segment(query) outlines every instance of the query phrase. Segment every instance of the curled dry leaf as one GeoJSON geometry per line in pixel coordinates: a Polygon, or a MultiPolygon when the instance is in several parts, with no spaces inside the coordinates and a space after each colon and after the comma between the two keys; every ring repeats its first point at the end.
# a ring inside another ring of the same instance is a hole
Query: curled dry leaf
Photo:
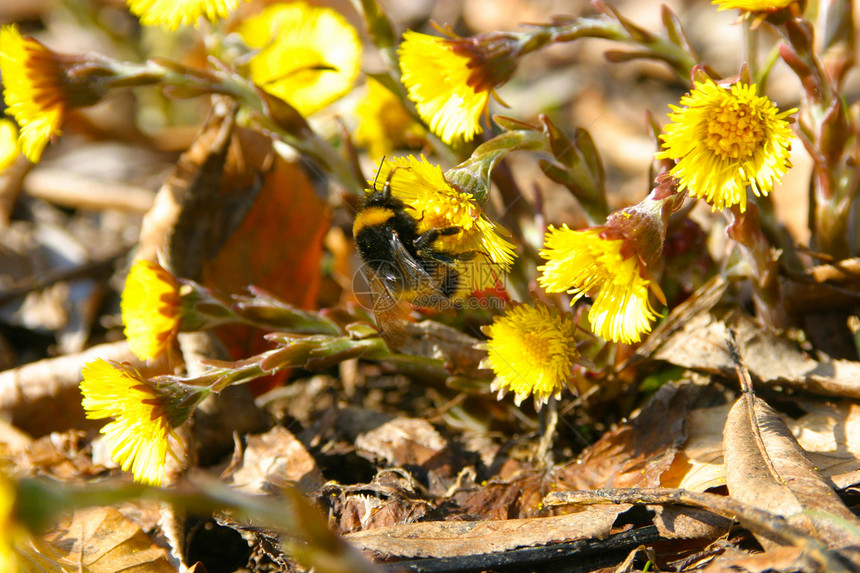
{"type": "MultiPolygon", "coordinates": [[[[729,412],[724,432],[724,461],[726,468],[726,479],[730,495],[740,501],[783,517],[789,522],[832,547],[845,547],[860,544],[860,522],[841,501],[829,482],[820,473],[808,458],[802,448],[775,411],[760,399],[748,397],[755,400],[755,415],[765,452],[755,438],[744,395],[738,400],[729,412]]],[[[756,532],[756,536],[765,548],[771,548],[784,543],[762,532],[756,532]]]]}
{"type": "Polygon", "coordinates": [[[660,389],[646,406],[628,422],[607,433],[597,442],[576,459],[559,470],[560,487],[567,489],[590,489],[606,487],[653,487],[661,485],[661,475],[671,467],[676,453],[687,439],[687,427],[686,416],[700,388],[691,384],[680,385],[668,384],[660,389]]]}
{"type": "Polygon", "coordinates": [[[55,528],[41,538],[33,539],[20,550],[27,558],[19,560],[23,573],[70,573],[74,572],[99,573],[113,573],[120,571],[127,573],[176,573],[176,569],[168,563],[166,550],[156,546],[142,530],[114,509],[107,507],[80,510],[60,521],[55,528]]]}
{"type": "Polygon", "coordinates": [[[325,480],[315,461],[302,444],[291,432],[280,426],[276,426],[265,434],[248,436],[240,467],[231,476],[234,488],[249,494],[267,494],[280,489],[287,485],[297,486],[304,491],[312,491],[321,487],[325,480]]]}
{"type": "MultiPolygon", "coordinates": [[[[860,478],[852,477],[860,468],[860,405],[849,400],[836,403],[803,403],[809,410],[806,414],[795,419],[786,419],[785,422],[813,464],[826,478],[831,479],[841,487],[852,485],[860,478]]],[[[725,467],[723,463],[723,431],[731,404],[709,408],[694,409],[688,415],[688,439],[676,456],[671,469],[662,476],[664,486],[700,491],[725,485],[725,467]]]]}
{"type": "Polygon", "coordinates": [[[628,509],[629,504],[610,507],[592,508],[582,512],[552,517],[495,521],[461,522],[433,522],[398,525],[350,534],[344,537],[355,547],[378,558],[387,557],[449,557],[490,553],[577,539],[603,539],[608,535],[617,515],[628,509]]]}
{"type": "Polygon", "coordinates": [[[829,396],[860,398],[860,363],[847,360],[814,359],[800,349],[792,341],[761,328],[747,315],[735,311],[723,321],[706,310],[688,317],[681,329],[672,334],[655,350],[653,357],[687,368],[708,373],[734,376],[734,365],[725,347],[724,341],[727,324],[736,330],[739,344],[745,349],[746,364],[751,375],[765,384],[788,386],[801,390],[829,396]]]}

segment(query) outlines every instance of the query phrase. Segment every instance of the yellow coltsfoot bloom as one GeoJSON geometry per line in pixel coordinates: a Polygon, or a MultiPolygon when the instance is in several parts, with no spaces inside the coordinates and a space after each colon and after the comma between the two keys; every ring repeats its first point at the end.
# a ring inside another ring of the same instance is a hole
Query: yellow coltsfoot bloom
{"type": "Polygon", "coordinates": [[[377,159],[389,155],[396,149],[407,147],[420,147],[426,140],[426,130],[407,111],[398,97],[376,80],[369,78],[367,84],[367,92],[355,108],[359,123],[354,135],[356,143],[367,148],[372,158],[377,159]]]}
{"type": "Polygon", "coordinates": [[[142,360],[152,360],[162,355],[172,344],[179,330],[183,311],[179,283],[171,274],[154,262],[138,260],[133,265],[128,274],[121,299],[121,309],[123,322],[125,326],[124,332],[133,353],[142,360]]]}
{"type": "Polygon", "coordinates": [[[79,78],[70,72],[77,66],[92,64],[94,60],[85,56],[72,56],[52,51],[31,37],[23,37],[14,25],[0,27],[0,67],[4,88],[3,93],[7,108],[6,113],[12,116],[20,127],[19,146],[26,157],[32,162],[38,162],[45,147],[51,139],[61,134],[61,126],[68,108],[95,104],[104,94],[105,87],[98,78],[82,73],[79,78]]]}
{"type": "Polygon", "coordinates": [[[458,228],[458,232],[438,237],[432,247],[442,253],[475,255],[470,258],[456,261],[454,265],[462,280],[463,295],[478,290],[494,287],[500,278],[499,271],[508,271],[514,260],[514,247],[507,239],[508,231],[490,220],[472,195],[461,191],[448,182],[439,166],[430,163],[423,157],[407,156],[384,161],[381,167],[376,184],[387,181],[390,186],[392,196],[402,201],[418,223],[418,233],[422,234],[432,229],[458,228]]]}
{"type": "Polygon", "coordinates": [[[593,332],[604,339],[616,342],[632,343],[640,341],[642,333],[650,332],[650,323],[657,317],[649,301],[649,280],[643,277],[638,258],[623,254],[624,239],[604,238],[604,229],[598,228],[575,231],[564,226],[560,228],[550,227],[545,238],[545,246],[539,255],[548,260],[547,264],[537,268],[542,272],[538,282],[549,292],[568,292],[576,295],[574,302],[584,295],[593,293],[593,303],[588,315],[593,332]]]}
{"type": "Polygon", "coordinates": [[[20,153],[18,142],[18,132],[16,124],[12,121],[4,118],[0,118],[0,172],[4,171],[13,164],[20,153]]]}
{"type": "Polygon", "coordinates": [[[111,450],[111,456],[121,467],[123,471],[131,470],[136,481],[156,485],[161,485],[168,454],[177,457],[170,440],[174,429],[186,421],[193,409],[205,395],[207,389],[194,389],[178,383],[146,380],[132,367],[98,359],[87,364],[82,370],[83,379],[80,386],[83,397],[82,404],[88,419],[115,418],[100,430],[111,450]]]}
{"type": "Polygon", "coordinates": [[[403,83],[420,116],[428,125],[431,131],[449,145],[457,140],[470,141],[483,130],[480,123],[481,118],[487,111],[490,97],[495,89],[509,80],[516,67],[516,55],[522,48],[513,35],[499,33],[463,38],[456,37],[442,38],[407,30],[398,51],[403,83]]]}
{"type": "Polygon", "coordinates": [[[237,29],[248,46],[259,51],[250,61],[250,75],[252,80],[268,92],[284,100],[306,117],[338,99],[350,90],[358,74],[361,60],[361,45],[357,31],[334,9],[311,6],[303,2],[271,4],[259,14],[248,19],[237,29]]]}
{"type": "Polygon", "coordinates": [[[679,190],[704,199],[716,210],[738,205],[742,213],[746,209],[748,185],[756,196],[767,195],[790,167],[791,129],[787,119],[796,109],[781,112],[766,96],[758,96],[756,86],[738,83],[725,87],[710,80],[695,82],[694,89],[680,100],[681,107],[671,106],[670,123],[661,137],[664,150],[656,154],[657,159],[675,159],[676,165],[669,171],[679,182],[679,190]]]}
{"type": "Polygon", "coordinates": [[[794,3],[798,3],[798,0],[712,0],[712,4],[717,5],[719,10],[737,9],[749,12],[771,12],[783,9],[794,3]]]}
{"type": "Polygon", "coordinates": [[[130,11],[140,18],[141,24],[148,26],[158,26],[172,31],[183,25],[192,24],[196,26],[200,19],[204,17],[213,23],[228,16],[239,5],[239,0],[127,0],[130,11]]]}
{"type": "Polygon", "coordinates": [[[489,339],[475,347],[487,351],[488,355],[481,363],[482,368],[492,369],[495,375],[491,388],[498,391],[500,400],[510,390],[514,395],[514,401],[518,405],[530,395],[534,396],[535,405],[538,409],[552,397],[560,398],[561,391],[570,381],[573,375],[573,367],[579,356],[575,340],[576,326],[570,314],[563,315],[543,304],[539,303],[534,306],[519,304],[509,308],[503,316],[495,318],[493,324],[486,326],[482,329],[489,339]]]}
{"type": "Polygon", "coordinates": [[[17,540],[25,535],[23,528],[16,520],[15,513],[17,491],[14,483],[4,470],[0,469],[0,571],[11,573],[19,571],[15,548],[17,540]]]}

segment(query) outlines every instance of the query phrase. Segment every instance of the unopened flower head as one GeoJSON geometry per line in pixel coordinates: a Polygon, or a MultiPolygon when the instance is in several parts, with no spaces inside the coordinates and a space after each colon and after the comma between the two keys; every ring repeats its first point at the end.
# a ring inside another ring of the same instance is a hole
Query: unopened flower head
{"type": "Polygon", "coordinates": [[[81,74],[75,73],[98,62],[98,58],[87,56],[71,56],[52,51],[31,37],[23,37],[13,24],[0,28],[0,74],[2,74],[4,89],[3,93],[7,108],[6,112],[14,118],[20,127],[19,144],[26,157],[33,162],[37,162],[48,142],[61,134],[61,126],[68,108],[95,104],[105,93],[105,86],[99,79],[98,72],[81,74]]]}
{"type": "Polygon", "coordinates": [[[470,141],[481,131],[480,118],[487,112],[490,96],[494,94],[494,90],[509,80],[516,67],[516,55],[520,45],[514,36],[502,33],[489,34],[464,38],[456,37],[442,38],[407,30],[399,50],[402,80],[408,91],[409,98],[415,102],[418,113],[436,135],[449,145],[456,140],[470,141]]]}
{"type": "Polygon", "coordinates": [[[0,173],[12,165],[20,154],[20,150],[18,144],[18,132],[16,124],[11,120],[4,118],[0,118],[0,173]]]}
{"type": "Polygon", "coordinates": [[[180,294],[180,284],[171,274],[156,263],[144,260],[138,260],[132,266],[127,277],[121,300],[122,317],[125,328],[124,332],[130,347],[136,356],[142,360],[152,360],[162,355],[172,344],[179,330],[182,319],[183,306],[180,294]]]}
{"type": "Polygon", "coordinates": [[[560,398],[561,391],[570,381],[573,375],[573,367],[579,357],[575,338],[576,326],[570,314],[561,314],[546,305],[539,303],[534,306],[520,304],[510,307],[503,316],[496,317],[493,323],[482,329],[489,339],[475,347],[488,351],[487,358],[481,363],[481,367],[492,369],[495,375],[491,388],[498,391],[500,399],[510,390],[517,405],[530,395],[534,396],[535,405],[538,409],[552,397],[560,398]]]}
{"type": "Polygon", "coordinates": [[[368,148],[371,156],[376,159],[389,155],[396,149],[407,147],[419,147],[426,139],[426,132],[423,126],[409,114],[398,97],[376,80],[369,78],[367,84],[367,92],[355,108],[359,123],[354,135],[356,142],[368,148]]]}
{"type": "Polygon", "coordinates": [[[506,272],[514,261],[514,247],[506,238],[508,231],[490,220],[472,195],[463,192],[449,183],[439,166],[430,163],[422,156],[420,160],[412,155],[388,160],[382,163],[376,184],[380,185],[385,181],[389,182],[392,195],[405,203],[418,221],[418,232],[423,233],[432,229],[455,227],[459,229],[457,233],[439,237],[434,245],[439,251],[447,253],[471,253],[475,256],[467,260],[458,260],[455,265],[458,271],[469,282],[463,284],[470,292],[495,286],[500,276],[489,271],[495,268],[506,272]],[[396,170],[390,178],[391,170],[396,170]]]}
{"type": "Polygon", "coordinates": [[[158,26],[172,31],[176,30],[179,26],[192,24],[197,26],[200,19],[205,18],[213,23],[228,16],[239,5],[239,0],[127,0],[130,11],[140,18],[142,24],[148,26],[158,26]]]}
{"type": "Polygon", "coordinates": [[[702,82],[696,81],[694,89],[680,100],[681,107],[671,106],[670,122],[662,136],[664,150],[656,154],[657,159],[671,159],[677,161],[670,173],[679,180],[679,190],[704,199],[716,210],[738,205],[741,211],[746,209],[748,185],[756,196],[767,195],[790,167],[791,131],[787,117],[797,109],[780,112],[766,96],[758,96],[756,86],[739,83],[724,87],[709,79],[702,82]]]}
{"type": "Polygon", "coordinates": [[[613,213],[604,226],[573,231],[565,225],[561,228],[550,227],[546,235],[544,248],[539,254],[549,262],[537,269],[543,272],[538,281],[549,292],[567,292],[575,296],[571,304],[587,294],[594,300],[588,316],[593,332],[604,339],[616,342],[633,343],[641,340],[641,335],[651,331],[651,322],[657,317],[649,300],[649,289],[665,303],[660,287],[650,279],[650,269],[659,258],[665,236],[665,227],[663,210],[664,202],[647,199],[638,205],[613,213]]]}
{"type": "Polygon", "coordinates": [[[284,100],[305,116],[317,111],[341,97],[351,89],[359,71],[361,59],[361,45],[357,32],[339,12],[329,8],[311,6],[303,2],[271,4],[260,13],[246,20],[238,30],[248,46],[259,51],[250,61],[250,78],[268,92],[284,100]]]}
{"type": "Polygon", "coordinates": [[[88,419],[114,418],[101,431],[111,451],[111,456],[121,467],[123,471],[131,470],[136,481],[156,485],[161,484],[168,453],[176,457],[170,438],[173,434],[173,430],[186,421],[195,407],[207,395],[207,389],[190,387],[171,380],[146,380],[132,367],[99,359],[87,364],[82,370],[83,379],[80,386],[83,397],[82,404],[88,419]]]}

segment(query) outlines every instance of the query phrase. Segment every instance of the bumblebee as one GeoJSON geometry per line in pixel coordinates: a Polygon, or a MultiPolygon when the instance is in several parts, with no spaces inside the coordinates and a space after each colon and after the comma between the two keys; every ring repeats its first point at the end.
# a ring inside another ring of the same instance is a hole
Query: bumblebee
{"type": "Polygon", "coordinates": [[[408,319],[413,303],[420,307],[438,309],[450,304],[461,285],[461,276],[454,267],[457,260],[468,260],[475,256],[474,252],[450,253],[433,246],[440,237],[456,235],[461,229],[455,226],[430,229],[419,233],[420,216],[416,217],[415,209],[392,195],[391,181],[397,170],[405,167],[393,167],[381,189],[377,188],[377,180],[363,199],[355,217],[353,231],[356,247],[364,264],[363,269],[371,290],[374,312],[383,338],[393,349],[403,345],[406,338],[408,319]]]}

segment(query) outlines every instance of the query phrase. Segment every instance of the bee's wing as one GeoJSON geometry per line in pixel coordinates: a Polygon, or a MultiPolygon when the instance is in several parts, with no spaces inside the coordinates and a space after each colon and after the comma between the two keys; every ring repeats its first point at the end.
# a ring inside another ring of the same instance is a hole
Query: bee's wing
{"type": "Polygon", "coordinates": [[[409,316],[411,310],[410,301],[403,291],[392,292],[383,275],[375,272],[368,277],[372,297],[373,309],[382,337],[392,350],[398,348],[405,342],[408,328],[409,316]]]}
{"type": "Polygon", "coordinates": [[[445,275],[443,263],[433,261],[433,267],[430,272],[407,251],[397,234],[392,234],[392,249],[395,266],[402,276],[402,283],[405,289],[410,294],[412,302],[418,297],[421,303],[416,305],[428,308],[435,308],[443,303],[446,299],[440,286],[445,275]],[[439,271],[434,273],[433,269],[439,271]]]}

